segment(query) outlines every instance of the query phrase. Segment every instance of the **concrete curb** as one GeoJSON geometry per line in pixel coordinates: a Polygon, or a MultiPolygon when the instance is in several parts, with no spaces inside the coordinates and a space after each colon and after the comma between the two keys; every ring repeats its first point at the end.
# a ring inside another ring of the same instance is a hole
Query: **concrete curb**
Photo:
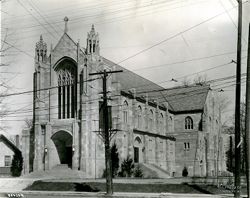
{"type": "Polygon", "coordinates": [[[80,192],[60,191],[15,191],[11,192],[8,190],[4,191],[1,191],[0,196],[1,197],[7,197],[7,194],[11,194],[18,195],[14,197],[23,197],[19,195],[40,195],[48,197],[52,196],[69,197],[92,197],[121,198],[177,198],[181,197],[186,198],[203,198],[201,197],[208,198],[220,198],[233,197],[233,195],[226,195],[228,194],[222,195],[218,195],[198,194],[189,194],[159,193],[138,193],[116,192],[112,195],[106,195],[105,192],[80,192]]]}

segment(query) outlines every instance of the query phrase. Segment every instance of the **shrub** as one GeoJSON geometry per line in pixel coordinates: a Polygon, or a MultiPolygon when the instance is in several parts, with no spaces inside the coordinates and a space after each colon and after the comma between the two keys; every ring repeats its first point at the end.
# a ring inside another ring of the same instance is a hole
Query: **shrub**
{"type": "Polygon", "coordinates": [[[112,177],[116,176],[119,168],[119,155],[118,150],[116,144],[117,143],[114,143],[111,148],[111,152],[112,168],[112,177]]]}
{"type": "Polygon", "coordinates": [[[141,178],[143,177],[143,172],[139,165],[137,165],[134,170],[134,175],[133,173],[134,177],[141,178]]]}
{"type": "Polygon", "coordinates": [[[182,172],[182,176],[184,177],[187,177],[188,175],[188,171],[186,167],[185,166],[182,172]]]}
{"type": "Polygon", "coordinates": [[[106,178],[106,169],[103,169],[102,178],[106,178]]]}
{"type": "Polygon", "coordinates": [[[12,176],[17,177],[19,177],[21,174],[23,167],[23,158],[21,152],[15,152],[14,156],[12,160],[11,168],[11,172],[12,176]]]}
{"type": "Polygon", "coordinates": [[[124,159],[121,165],[121,173],[120,171],[119,176],[124,177],[131,177],[133,173],[134,168],[134,164],[132,159],[128,157],[125,159],[124,159]]]}
{"type": "MultiPolygon", "coordinates": [[[[119,155],[118,150],[115,143],[114,143],[111,148],[111,160],[112,174],[113,179],[117,174],[119,167],[119,155]]],[[[105,178],[106,176],[106,169],[103,170],[102,178],[105,178]]]]}

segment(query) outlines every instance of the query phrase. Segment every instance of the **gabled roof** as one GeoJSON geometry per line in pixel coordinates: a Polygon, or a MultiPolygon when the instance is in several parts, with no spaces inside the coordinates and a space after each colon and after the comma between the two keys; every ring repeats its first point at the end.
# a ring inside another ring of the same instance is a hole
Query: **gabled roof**
{"type": "MultiPolygon", "coordinates": [[[[133,88],[135,88],[137,97],[143,96],[147,96],[150,100],[158,100],[160,106],[164,106],[163,104],[168,101],[169,106],[169,110],[174,113],[178,113],[192,111],[203,110],[209,89],[209,86],[204,86],[198,85],[177,87],[166,89],[149,80],[144,78],[133,72],[103,57],[102,56],[104,64],[109,66],[112,69],[114,65],[117,70],[123,70],[123,72],[116,74],[119,81],[121,85],[121,91],[127,92],[133,88]]],[[[57,44],[54,50],[58,48],[62,47],[66,44],[71,45],[71,48],[73,48],[77,45],[70,36],[66,33],[64,33],[57,44]]]]}
{"type": "MultiPolygon", "coordinates": [[[[53,49],[53,51],[59,50],[58,49],[58,48],[62,48],[66,45],[70,45],[72,49],[77,46],[77,44],[68,34],[64,32],[62,36],[61,36],[59,40],[53,49]]],[[[83,48],[78,49],[84,54],[85,54],[85,49],[83,48]]]]}
{"type": "Polygon", "coordinates": [[[0,134],[0,142],[2,142],[14,152],[18,152],[21,153],[21,152],[9,139],[2,134],[0,134]]]}
{"type": "Polygon", "coordinates": [[[117,80],[118,78],[121,85],[121,89],[126,92],[132,89],[133,88],[135,88],[137,93],[135,94],[138,96],[146,96],[146,92],[147,93],[149,98],[153,98],[155,95],[155,93],[149,92],[147,91],[150,90],[157,90],[164,89],[164,88],[149,80],[121,66],[116,64],[109,60],[103,57],[102,56],[105,65],[111,66],[109,67],[115,66],[117,70],[123,70],[123,72],[121,73],[117,73],[117,80]]]}
{"type": "Polygon", "coordinates": [[[60,38],[53,50],[54,50],[60,46],[58,45],[64,45],[65,41],[68,45],[70,44],[75,46],[78,44],[66,33],[64,33],[60,38]]]}
{"type": "Polygon", "coordinates": [[[174,113],[192,111],[203,110],[204,105],[206,100],[210,85],[198,85],[186,86],[174,87],[169,89],[165,89],[157,84],[138,75],[126,69],[119,65],[118,65],[107,59],[103,58],[104,63],[110,67],[115,66],[117,70],[123,70],[123,72],[116,74],[118,79],[121,84],[121,89],[124,91],[128,91],[132,88],[136,88],[136,92],[137,96],[144,96],[148,93],[148,98],[154,100],[158,100],[161,106],[164,102],[168,102],[169,106],[169,110],[174,113]]]}
{"type": "Polygon", "coordinates": [[[166,97],[174,112],[179,112],[194,111],[203,110],[206,101],[207,95],[210,89],[210,85],[195,85],[191,86],[187,86],[177,87],[164,91],[163,93],[166,97]]]}

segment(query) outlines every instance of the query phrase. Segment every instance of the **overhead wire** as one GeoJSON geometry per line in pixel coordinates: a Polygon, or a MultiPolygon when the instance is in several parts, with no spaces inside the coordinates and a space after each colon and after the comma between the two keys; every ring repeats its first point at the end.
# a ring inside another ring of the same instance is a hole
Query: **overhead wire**
{"type": "MultiPolygon", "coordinates": [[[[165,96],[172,98],[170,97],[181,95],[186,95],[187,97],[191,95],[189,94],[193,92],[198,95],[197,90],[189,91],[189,90],[186,92],[184,92],[172,94],[168,94],[165,96]]],[[[163,90],[149,90],[142,92],[138,92],[138,94],[146,93],[159,92],[171,90],[174,90],[172,89],[167,89],[163,90]]],[[[205,88],[201,86],[200,89],[201,89],[201,93],[207,92],[208,91],[203,89],[205,88]]],[[[24,113],[33,111],[33,109],[28,110],[30,111],[25,111],[25,112],[23,111],[18,113],[24,113]]],[[[57,105],[49,107],[52,108],[50,109],[56,108],[59,106],[57,105]]],[[[48,110],[48,108],[41,108],[40,111],[48,110]]],[[[120,94],[118,95],[112,95],[111,97],[123,96],[120,94]]],[[[231,84],[227,86],[226,87],[235,85],[235,83],[231,84]]],[[[14,113],[9,112],[7,112],[9,116],[10,115],[14,113]]],[[[98,99],[93,99],[96,100],[100,100],[100,98],[96,98],[98,99]]],[[[167,101],[169,101],[172,99],[167,99],[167,101]]],[[[218,90],[222,88],[216,88],[218,90]]],[[[177,89],[178,89],[178,87],[174,88],[177,89]]],[[[87,101],[90,102],[91,102],[91,100],[87,101]]],[[[226,83],[228,82],[224,83],[224,84],[228,84],[226,83]]],[[[189,88],[191,87],[187,87],[185,88],[189,88]]],[[[179,97],[178,97],[179,99],[181,98],[179,97]]],[[[153,96],[156,97],[158,96],[153,96]]],[[[214,79],[213,81],[215,81],[214,79]]],[[[221,85],[223,85],[222,83],[221,85]]],[[[15,113],[17,112],[13,112],[15,113]]],[[[218,82],[218,79],[217,80],[218,82]]]]}
{"type": "MultiPolygon", "coordinates": [[[[90,25],[94,23],[97,25],[99,24],[100,25],[105,24],[111,22],[121,21],[122,20],[115,20],[117,19],[119,18],[120,19],[125,20],[130,18],[131,16],[131,14],[129,14],[124,17],[130,17],[128,18],[122,18],[125,16],[119,17],[113,17],[113,19],[116,19],[114,20],[112,21],[107,21],[107,19],[106,19],[102,21],[98,20],[98,22],[85,23],[84,25],[90,25]]],[[[152,13],[149,9],[150,13],[149,14],[156,14],[160,12],[158,9],[156,13],[156,11],[152,13]]],[[[178,9],[176,8],[187,7],[185,6],[181,6],[179,7],[174,8],[170,9],[167,9],[167,10],[178,9]]],[[[137,17],[142,16],[144,16],[148,14],[143,15],[138,15],[137,13],[137,17]]],[[[30,36],[29,34],[29,37],[37,36],[37,34],[33,35],[30,36]]],[[[158,8],[161,9],[165,7],[163,7],[158,8]]],[[[61,21],[57,23],[62,23],[62,21],[61,21]]],[[[161,10],[163,11],[166,11],[166,8],[165,10],[161,10]]],[[[77,20],[76,22],[72,22],[74,23],[78,22],[77,20]]],[[[98,19],[98,15],[96,18],[98,19]]],[[[119,11],[118,14],[120,13],[119,11]]],[[[26,37],[21,37],[24,38],[26,37]]],[[[197,4],[196,2],[195,4],[197,4]]],[[[71,29],[73,29],[72,27],[71,29]]]]}
{"type": "MultiPolygon", "coordinates": [[[[137,53],[135,56],[138,55],[137,53]]],[[[126,61],[128,59],[127,57],[126,61]]],[[[146,50],[148,50],[147,48],[146,50]]],[[[130,56],[129,58],[131,58],[130,56]]],[[[125,61],[124,59],[123,61],[125,61]]]]}
{"type": "MultiPolygon", "coordinates": [[[[128,11],[133,10],[136,8],[134,6],[127,8],[123,6],[120,7],[124,9],[110,9],[110,11],[113,11],[111,12],[106,13],[112,15],[117,13],[119,14],[124,11],[128,11]]],[[[79,16],[76,18],[72,18],[71,21],[73,23],[75,23],[79,21],[80,19],[92,17],[99,17],[103,15],[101,14],[93,14],[95,15],[91,14],[93,15],[87,15],[79,16]]],[[[168,2],[163,2],[151,4],[149,0],[148,2],[145,3],[150,3],[145,5],[139,6],[137,6],[136,9],[140,8],[148,7],[158,5],[163,3],[167,3],[168,2]]],[[[23,29],[30,28],[38,27],[42,26],[39,24],[38,26],[37,24],[35,25],[24,27],[23,28],[23,29]]],[[[60,21],[53,22],[50,24],[55,24],[62,23],[61,19],[60,21]]],[[[57,17],[54,14],[53,18],[57,17]]],[[[109,10],[105,10],[106,12],[109,11],[109,10]]],[[[76,13],[72,11],[70,11],[73,13],[76,13]]],[[[62,17],[62,15],[59,16],[62,17]]]]}

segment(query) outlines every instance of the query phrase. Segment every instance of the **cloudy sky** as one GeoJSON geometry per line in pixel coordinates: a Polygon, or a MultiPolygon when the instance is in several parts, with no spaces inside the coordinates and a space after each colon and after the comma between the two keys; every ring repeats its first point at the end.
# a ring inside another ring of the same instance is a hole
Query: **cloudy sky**
{"type": "MultiPolygon", "coordinates": [[[[2,49],[7,49],[1,57],[0,80],[11,87],[7,93],[23,92],[32,90],[32,75],[34,71],[34,51],[36,43],[42,35],[49,48],[55,46],[63,33],[65,16],[69,17],[68,28],[68,34],[76,41],[80,40],[81,47],[86,47],[86,36],[93,23],[100,38],[101,55],[164,87],[173,87],[181,84],[183,80],[191,81],[199,75],[206,75],[207,81],[235,75],[236,65],[232,61],[236,61],[237,31],[237,24],[238,4],[236,0],[116,0],[28,0],[3,0],[1,4],[1,39],[2,49]],[[177,78],[178,82],[170,81],[177,78]]],[[[0,121],[1,126],[9,126],[4,131],[9,134],[20,133],[24,124],[24,119],[32,117],[32,94],[24,94],[4,98],[4,107],[8,108],[8,116],[0,121]]],[[[246,61],[248,33],[248,25],[250,21],[250,5],[249,1],[243,1],[242,73],[246,73],[246,61]]],[[[211,86],[216,91],[223,89],[223,94],[230,99],[231,103],[228,108],[224,120],[233,115],[234,103],[234,93],[233,78],[226,81],[219,80],[211,86]]],[[[244,97],[245,87],[245,78],[243,78],[242,97],[244,97]]],[[[1,87],[1,94],[5,91],[5,87],[1,87]]]]}

